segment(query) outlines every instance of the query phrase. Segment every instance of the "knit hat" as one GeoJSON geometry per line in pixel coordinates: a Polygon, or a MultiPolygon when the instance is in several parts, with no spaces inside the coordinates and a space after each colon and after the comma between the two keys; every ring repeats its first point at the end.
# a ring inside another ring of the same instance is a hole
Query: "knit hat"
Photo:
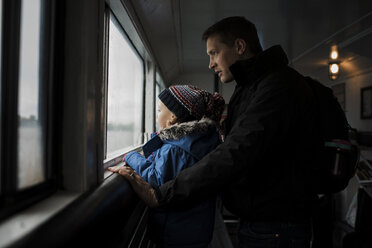
{"type": "Polygon", "coordinates": [[[164,90],[159,94],[159,98],[170,111],[174,113],[180,122],[184,122],[194,120],[199,120],[205,116],[219,123],[224,108],[225,102],[223,98],[220,94],[216,93],[212,94],[195,86],[189,85],[174,85],[164,90]]]}

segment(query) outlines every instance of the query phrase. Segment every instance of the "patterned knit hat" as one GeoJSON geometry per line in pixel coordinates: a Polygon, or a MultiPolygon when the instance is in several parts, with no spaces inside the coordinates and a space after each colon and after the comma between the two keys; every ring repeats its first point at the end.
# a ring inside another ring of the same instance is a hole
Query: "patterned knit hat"
{"type": "Polygon", "coordinates": [[[169,110],[175,114],[180,122],[184,122],[194,120],[199,120],[205,116],[219,123],[224,108],[225,102],[223,98],[220,94],[216,93],[212,94],[195,86],[189,85],[175,85],[164,90],[159,94],[159,98],[169,110]]]}

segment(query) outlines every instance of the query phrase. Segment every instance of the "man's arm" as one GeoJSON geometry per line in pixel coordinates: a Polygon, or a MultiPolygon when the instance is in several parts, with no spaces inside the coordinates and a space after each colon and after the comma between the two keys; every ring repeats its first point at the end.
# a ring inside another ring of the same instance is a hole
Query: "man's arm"
{"type": "Polygon", "coordinates": [[[287,87],[279,82],[267,82],[261,85],[252,101],[239,116],[233,124],[231,130],[224,143],[220,145],[214,150],[193,166],[184,170],[174,179],[155,189],[155,195],[160,205],[181,205],[187,202],[197,201],[206,198],[210,195],[222,190],[235,181],[247,176],[252,168],[265,154],[265,150],[270,144],[272,139],[277,138],[277,133],[281,131],[282,127],[286,125],[289,118],[284,117],[294,109],[293,103],[287,87]]]}
{"type": "Polygon", "coordinates": [[[125,165],[126,166],[117,166],[109,167],[108,170],[114,172],[118,173],[123,176],[129,181],[133,188],[133,189],[137,194],[145,203],[147,205],[150,207],[156,207],[159,205],[155,195],[155,191],[149,183],[145,182],[141,176],[134,170],[130,167],[125,165]]]}
{"type": "Polygon", "coordinates": [[[136,173],[132,174],[132,169],[128,168],[122,169],[118,172],[127,178],[140,198],[150,207],[155,207],[164,205],[171,206],[180,206],[188,202],[195,201],[207,198],[212,194],[221,191],[233,182],[237,181],[242,177],[246,177],[252,168],[265,154],[265,150],[273,139],[277,138],[277,133],[281,131],[283,125],[286,126],[289,120],[288,115],[294,117],[294,109],[297,107],[290,91],[279,82],[268,82],[265,84],[261,85],[251,103],[240,113],[224,143],[220,145],[214,150],[193,166],[184,170],[174,179],[157,188],[153,188],[140,177],[136,173]]]}

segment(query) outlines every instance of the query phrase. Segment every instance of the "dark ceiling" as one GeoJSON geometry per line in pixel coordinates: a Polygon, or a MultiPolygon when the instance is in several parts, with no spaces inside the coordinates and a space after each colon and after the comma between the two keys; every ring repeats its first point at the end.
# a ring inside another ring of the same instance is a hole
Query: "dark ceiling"
{"type": "Polygon", "coordinates": [[[205,45],[201,40],[201,35],[206,28],[222,18],[235,15],[244,16],[256,24],[263,48],[278,44],[282,45],[294,67],[308,75],[317,75],[321,78],[327,75],[328,58],[330,45],[335,43],[339,45],[341,63],[354,63],[358,66],[351,71],[344,70],[343,76],[347,77],[354,73],[367,70],[372,67],[372,0],[249,0],[132,0],[131,3],[141,21],[141,25],[153,54],[159,64],[161,73],[167,84],[182,74],[207,72],[208,58],[205,52],[205,45]]]}

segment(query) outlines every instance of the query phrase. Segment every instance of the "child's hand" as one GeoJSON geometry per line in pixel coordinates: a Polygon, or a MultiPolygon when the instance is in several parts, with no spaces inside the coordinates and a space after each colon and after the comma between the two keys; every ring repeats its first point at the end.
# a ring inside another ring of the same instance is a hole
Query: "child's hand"
{"type": "Polygon", "coordinates": [[[131,177],[133,177],[135,172],[135,170],[134,170],[130,167],[126,165],[122,166],[117,166],[109,167],[108,170],[110,170],[110,171],[118,173],[126,177],[128,174],[131,177]]]}
{"type": "Polygon", "coordinates": [[[127,178],[128,174],[129,176],[130,177],[134,177],[134,173],[136,173],[135,169],[134,171],[130,166],[128,166],[125,162],[123,166],[121,165],[113,166],[108,168],[109,171],[120,174],[125,177],[127,178]]]}
{"type": "Polygon", "coordinates": [[[115,165],[117,166],[108,167],[108,169],[106,170],[113,172],[119,173],[120,169],[125,167],[132,168],[129,166],[124,162],[124,165],[115,165]]]}

